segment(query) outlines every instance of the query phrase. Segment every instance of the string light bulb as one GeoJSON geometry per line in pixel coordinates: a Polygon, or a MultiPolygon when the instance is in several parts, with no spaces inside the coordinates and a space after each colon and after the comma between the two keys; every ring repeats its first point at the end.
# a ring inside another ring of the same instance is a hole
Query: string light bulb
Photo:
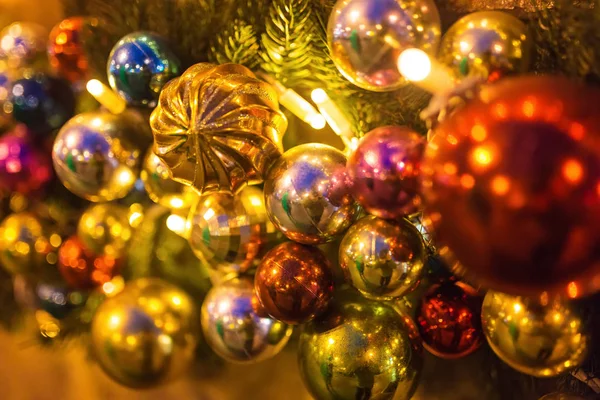
{"type": "Polygon", "coordinates": [[[119,114],[125,111],[126,107],[126,102],[122,99],[107,86],[100,81],[96,79],[92,79],[87,82],[86,87],[87,91],[104,107],[112,113],[115,114],[119,114]]]}

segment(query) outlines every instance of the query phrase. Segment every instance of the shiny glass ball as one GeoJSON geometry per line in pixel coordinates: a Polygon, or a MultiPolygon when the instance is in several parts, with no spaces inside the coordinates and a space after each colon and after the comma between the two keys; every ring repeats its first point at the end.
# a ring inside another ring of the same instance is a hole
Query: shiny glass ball
{"type": "Polygon", "coordinates": [[[332,59],[339,71],[352,83],[364,89],[375,91],[388,91],[397,89],[406,83],[397,66],[399,56],[405,49],[418,48],[430,54],[435,54],[441,33],[440,19],[436,4],[431,0],[339,0],[331,12],[327,28],[327,36],[332,59]]]}
{"type": "Polygon", "coordinates": [[[348,180],[346,174],[346,158],[342,152],[330,146],[319,144],[303,144],[286,151],[275,163],[268,173],[264,188],[265,202],[268,214],[274,225],[289,239],[306,244],[317,244],[329,242],[343,234],[358,217],[359,207],[350,194],[348,180]]]}
{"type": "Polygon", "coordinates": [[[132,188],[137,178],[141,161],[141,151],[130,138],[136,136],[136,130],[122,115],[114,115],[105,111],[97,111],[77,115],[64,125],[59,132],[55,140],[52,154],[55,170],[65,187],[78,196],[95,202],[115,200],[124,197],[132,188]]]}
{"type": "Polygon", "coordinates": [[[212,288],[208,293],[202,305],[201,322],[205,340],[218,355],[231,362],[238,363],[253,363],[262,361],[272,357],[279,353],[288,342],[293,330],[291,326],[268,317],[258,315],[253,308],[254,286],[251,278],[247,277],[230,279],[212,288]]]}
{"type": "Polygon", "coordinates": [[[107,68],[108,81],[112,89],[116,92],[130,105],[145,105],[152,107],[156,106],[160,91],[167,82],[179,74],[180,64],[177,58],[171,51],[165,40],[156,34],[148,32],[134,32],[123,37],[113,48],[109,56],[107,68]]]}
{"type": "Polygon", "coordinates": [[[84,246],[90,251],[98,255],[106,255],[116,259],[124,255],[128,244],[132,236],[132,229],[129,223],[130,210],[126,207],[118,204],[104,203],[90,205],[81,215],[77,228],[77,236],[84,246]]]}
{"type": "Polygon", "coordinates": [[[408,220],[394,221],[386,221],[373,216],[367,216],[354,224],[348,231],[342,240],[339,249],[339,263],[350,277],[352,285],[360,291],[364,296],[380,299],[389,299],[406,294],[418,285],[424,266],[426,255],[422,239],[417,229],[408,220]]]}

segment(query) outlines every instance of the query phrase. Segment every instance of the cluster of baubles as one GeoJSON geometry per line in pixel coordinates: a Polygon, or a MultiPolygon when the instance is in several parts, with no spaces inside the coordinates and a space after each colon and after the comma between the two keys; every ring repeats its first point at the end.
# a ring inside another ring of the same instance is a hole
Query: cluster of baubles
{"type": "MultiPolygon", "coordinates": [[[[470,14],[460,20],[441,38],[440,17],[431,0],[340,0],[331,13],[328,30],[332,57],[340,72],[354,84],[373,91],[395,90],[406,83],[398,69],[398,59],[406,49],[417,48],[437,57],[457,79],[476,75],[493,84],[482,86],[474,99],[436,126],[429,142],[408,127],[382,126],[368,133],[347,153],[321,143],[302,144],[283,152],[282,138],[288,125],[273,88],[242,65],[197,63],[180,74],[179,62],[164,40],[149,32],[135,32],[122,38],[110,53],[107,70],[110,88],[131,107],[117,115],[105,110],[85,112],[68,120],[73,109],[50,77],[34,76],[12,82],[3,107],[35,133],[61,128],[54,141],[52,159],[57,176],[70,192],[93,203],[80,216],[74,235],[55,234],[42,219],[26,211],[8,216],[0,224],[0,262],[11,273],[22,277],[54,264],[67,286],[64,293],[102,289],[107,296],[92,321],[92,345],[99,364],[114,380],[131,387],[149,387],[178,375],[192,361],[201,330],[214,353],[231,362],[250,363],[272,358],[286,346],[295,325],[303,325],[298,356],[302,379],[316,399],[390,398],[408,400],[415,392],[422,365],[422,348],[441,358],[467,357],[486,340],[497,355],[515,369],[534,376],[553,377],[581,364],[591,341],[583,318],[565,298],[577,298],[600,290],[600,203],[600,121],[593,108],[600,98],[599,91],[556,77],[503,78],[527,70],[530,42],[524,24],[507,14],[492,12],[470,14]],[[134,279],[116,294],[114,279],[128,262],[146,265],[188,263],[191,253],[196,266],[208,266],[213,284],[197,314],[193,300],[182,290],[160,279],[134,279]],[[461,280],[428,274],[428,260],[435,251],[461,280]],[[155,205],[142,212],[127,200],[141,186],[155,205]],[[411,319],[399,303],[421,285],[411,319]],[[318,246],[340,242],[335,262],[318,246]],[[149,247],[143,257],[126,261],[130,247],[149,247]],[[152,108],[149,127],[143,118],[143,108],[152,108]],[[159,238],[163,229],[172,232],[168,240],[159,238]]],[[[21,127],[0,138],[0,194],[19,192],[25,196],[42,190],[53,176],[50,163],[33,144],[33,134],[21,127]]],[[[48,52],[54,70],[75,84],[92,76],[84,50],[85,32],[97,26],[99,21],[77,18],[64,21],[53,30],[48,52]]],[[[37,51],[33,40],[12,51],[24,61],[37,51]]]]}

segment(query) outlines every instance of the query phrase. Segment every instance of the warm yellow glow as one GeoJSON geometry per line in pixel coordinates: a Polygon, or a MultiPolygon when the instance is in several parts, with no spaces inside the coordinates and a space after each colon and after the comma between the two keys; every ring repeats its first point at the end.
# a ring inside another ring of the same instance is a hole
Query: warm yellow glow
{"type": "Polygon", "coordinates": [[[483,167],[489,166],[492,162],[494,158],[494,154],[491,148],[484,146],[479,146],[474,149],[472,154],[472,158],[476,165],[483,167]]]}
{"type": "Polygon", "coordinates": [[[282,105],[299,118],[310,125],[315,129],[323,129],[326,124],[324,117],[305,99],[292,89],[286,89],[280,92],[280,104],[282,105]]]}
{"type": "Polygon", "coordinates": [[[520,313],[522,311],[522,307],[521,304],[517,303],[514,303],[513,308],[515,313],[520,313]]]}
{"type": "Polygon", "coordinates": [[[169,205],[173,208],[181,208],[184,206],[184,202],[181,198],[177,197],[172,197],[169,201],[169,205]]]}
{"type": "Polygon", "coordinates": [[[487,135],[487,131],[485,127],[481,125],[477,124],[476,126],[475,124],[471,130],[471,135],[474,140],[478,142],[480,142],[486,139],[487,135]]]}
{"type": "Polygon", "coordinates": [[[577,297],[579,293],[577,285],[575,282],[570,282],[567,287],[568,295],[571,298],[575,298],[577,297]]]}
{"type": "Polygon", "coordinates": [[[321,104],[325,102],[329,99],[328,96],[324,90],[320,88],[316,88],[318,89],[314,89],[311,93],[311,98],[317,105],[321,104]]]}
{"type": "Polygon", "coordinates": [[[508,178],[504,176],[499,175],[494,178],[491,183],[493,192],[498,195],[504,195],[509,192],[510,186],[510,182],[508,178]]]}
{"type": "Polygon", "coordinates": [[[308,121],[312,128],[318,130],[323,129],[326,125],[326,121],[324,117],[320,114],[314,114],[309,117],[309,121],[308,121]]]}
{"type": "Polygon", "coordinates": [[[431,61],[428,55],[424,51],[414,48],[403,51],[400,55],[398,61],[398,67],[402,75],[408,80],[414,82],[422,81],[430,75],[432,67],[431,61]]]}
{"type": "Polygon", "coordinates": [[[572,184],[576,184],[580,183],[583,178],[584,174],[584,169],[582,165],[579,161],[574,159],[570,159],[565,162],[562,168],[562,172],[564,177],[568,182],[572,184]]]}
{"type": "Polygon", "coordinates": [[[347,148],[351,148],[351,141],[354,136],[351,125],[349,121],[333,101],[329,97],[323,89],[317,88],[312,91],[311,98],[315,103],[324,119],[331,128],[343,141],[347,148]]]}
{"type": "Polygon", "coordinates": [[[185,232],[186,224],[186,220],[181,216],[175,214],[171,214],[167,219],[166,222],[167,228],[176,233],[180,235],[184,234],[185,232]]]}
{"type": "Polygon", "coordinates": [[[98,102],[112,113],[115,114],[119,114],[125,111],[126,106],[126,102],[122,99],[109,88],[100,81],[96,79],[92,79],[87,82],[86,87],[87,90],[98,102]]]}

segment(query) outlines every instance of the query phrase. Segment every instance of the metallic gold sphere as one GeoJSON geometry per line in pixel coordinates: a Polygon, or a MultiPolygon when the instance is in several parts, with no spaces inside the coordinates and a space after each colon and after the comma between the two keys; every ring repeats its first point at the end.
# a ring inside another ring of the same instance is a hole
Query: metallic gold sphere
{"type": "Polygon", "coordinates": [[[106,111],[96,111],[77,115],[66,123],[59,132],[54,143],[52,155],[54,166],[58,176],[66,188],[78,196],[94,202],[115,200],[124,197],[132,188],[137,178],[141,157],[140,149],[130,140],[136,134],[135,129],[123,116],[112,114],[106,111]]]}
{"type": "Polygon", "coordinates": [[[182,375],[193,359],[199,336],[198,316],[192,300],[185,292],[166,282],[156,278],[141,278],[128,283],[123,291],[115,296],[107,299],[100,305],[93,318],[91,330],[92,346],[98,362],[106,373],[121,384],[131,387],[139,388],[155,386],[182,375]]]}
{"type": "Polygon", "coordinates": [[[469,76],[478,76],[491,80],[495,80],[508,74],[516,74],[526,72],[529,67],[532,50],[532,41],[525,24],[515,17],[505,12],[493,11],[483,11],[469,14],[460,19],[447,31],[442,39],[437,57],[439,61],[450,67],[453,74],[458,78],[469,76]]]}
{"type": "Polygon", "coordinates": [[[348,180],[346,174],[346,158],[342,152],[330,146],[319,144],[303,144],[286,151],[270,170],[264,186],[264,192],[267,211],[271,220],[280,231],[290,239],[305,244],[318,244],[331,241],[345,232],[359,215],[359,207],[350,194],[348,180]]]}
{"type": "Polygon", "coordinates": [[[306,387],[315,399],[324,400],[384,399],[409,400],[415,391],[422,366],[422,349],[415,325],[409,317],[402,314],[390,304],[366,299],[353,292],[336,294],[336,298],[327,312],[307,325],[301,335],[298,347],[298,356],[301,375],[306,387]]]}
{"type": "Polygon", "coordinates": [[[15,70],[24,67],[30,66],[34,63],[38,64],[45,56],[47,33],[43,26],[29,22],[15,22],[3,28],[0,32],[0,58],[7,61],[9,68],[15,70]]]}
{"type": "Polygon", "coordinates": [[[196,192],[188,186],[170,179],[168,168],[164,162],[154,153],[152,149],[149,149],[144,159],[140,176],[144,184],[144,187],[150,199],[156,203],[169,208],[180,209],[190,208],[198,198],[196,192]]]}
{"type": "Polygon", "coordinates": [[[258,78],[245,66],[234,64],[217,65],[206,63],[199,63],[190,67],[179,77],[166,84],[160,94],[159,103],[151,115],[150,123],[154,136],[154,151],[167,165],[171,176],[174,180],[193,187],[201,194],[212,192],[224,192],[237,193],[243,186],[262,183],[269,167],[283,153],[282,139],[287,127],[287,119],[279,108],[278,97],[273,87],[258,78]]]}
{"type": "Polygon", "coordinates": [[[0,263],[10,274],[25,274],[43,271],[44,266],[56,264],[57,260],[57,250],[61,243],[61,237],[55,233],[51,233],[48,229],[37,217],[30,213],[26,212],[19,212],[21,213],[12,214],[5,218],[0,224],[0,263]]]}
{"type": "Polygon", "coordinates": [[[265,312],[275,319],[291,324],[299,324],[307,322],[325,311],[333,295],[333,275],[330,264],[323,252],[316,248],[291,242],[287,242],[279,245],[267,253],[263,258],[257,269],[255,277],[255,290],[265,312]]]}
{"type": "Polygon", "coordinates": [[[422,239],[417,229],[408,221],[404,219],[397,222],[384,220],[373,216],[367,216],[354,224],[345,235],[339,247],[339,262],[342,267],[350,276],[352,285],[360,291],[364,296],[380,299],[388,299],[404,295],[415,287],[420,281],[426,255],[422,239]]]}
{"type": "Polygon", "coordinates": [[[188,219],[190,245],[199,258],[203,258],[219,270],[223,272],[244,272],[255,265],[255,260],[264,254],[267,249],[280,240],[282,236],[268,218],[265,207],[263,191],[255,187],[246,187],[238,194],[218,193],[203,195],[190,212],[188,219]]]}
{"type": "Polygon", "coordinates": [[[94,204],[84,211],[80,218],[77,229],[77,235],[87,249],[98,255],[107,255],[117,259],[124,254],[127,245],[132,235],[132,229],[129,224],[129,208],[120,205],[111,203],[94,204]]]}
{"type": "Polygon", "coordinates": [[[591,338],[575,308],[568,303],[557,301],[544,305],[523,298],[492,291],[488,291],[484,299],[482,310],[482,322],[484,332],[490,346],[499,358],[516,370],[526,374],[538,377],[551,377],[559,375],[577,367],[584,361],[589,349],[591,338]]]}
{"type": "Polygon", "coordinates": [[[375,91],[388,91],[397,89],[406,83],[397,66],[399,56],[405,49],[418,48],[433,55],[437,49],[441,33],[440,18],[436,5],[432,0],[338,0],[330,15],[327,30],[328,41],[332,59],[339,71],[352,83],[364,89],[375,91]]]}
{"type": "Polygon", "coordinates": [[[595,106],[600,100],[600,90],[557,76],[524,76],[504,79],[495,84],[483,86],[476,97],[437,126],[425,152],[421,169],[422,193],[425,205],[424,213],[432,225],[437,249],[447,259],[453,254],[462,267],[459,274],[477,285],[515,295],[537,297],[543,294],[577,298],[600,290],[600,210],[600,192],[598,188],[600,167],[600,117],[595,106]]]}
{"type": "Polygon", "coordinates": [[[272,357],[279,353],[288,342],[293,330],[291,326],[268,317],[260,317],[253,308],[254,286],[250,277],[243,277],[228,280],[212,288],[208,293],[202,305],[201,323],[205,339],[209,345],[219,356],[231,362],[238,363],[252,363],[262,361],[272,357]]]}

